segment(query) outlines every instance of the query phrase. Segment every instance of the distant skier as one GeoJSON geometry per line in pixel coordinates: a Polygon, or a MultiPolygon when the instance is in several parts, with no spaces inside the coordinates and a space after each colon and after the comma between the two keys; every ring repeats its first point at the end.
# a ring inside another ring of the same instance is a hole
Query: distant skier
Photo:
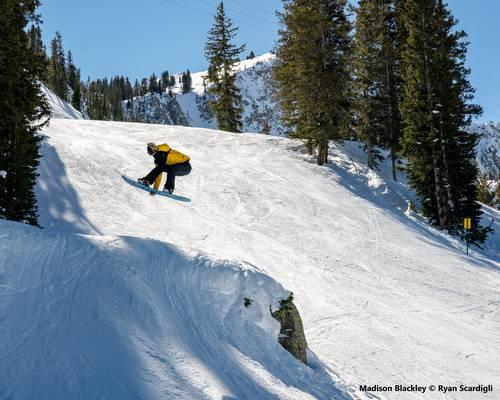
{"type": "MultiPolygon", "coordinates": [[[[147,186],[154,184],[154,189],[157,191],[161,183],[162,176],[162,172],[167,173],[167,179],[163,190],[172,195],[175,187],[175,180],[176,176],[187,176],[191,171],[190,158],[187,156],[171,148],[166,144],[157,145],[153,143],[147,143],[147,151],[149,155],[153,156],[156,167],[146,176],[138,179],[138,182],[147,186]]],[[[155,191],[149,194],[154,195],[155,191]]]]}

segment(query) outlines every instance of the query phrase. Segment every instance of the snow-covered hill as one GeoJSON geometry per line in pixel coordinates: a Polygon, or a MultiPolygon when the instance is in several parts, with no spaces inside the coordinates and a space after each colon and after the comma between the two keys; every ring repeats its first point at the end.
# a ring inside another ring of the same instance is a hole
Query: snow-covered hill
{"type": "MultiPolygon", "coordinates": [[[[54,119],[46,130],[38,187],[42,231],[3,221],[0,227],[0,322],[9,328],[0,330],[0,399],[46,398],[172,399],[338,399],[346,392],[354,398],[411,399],[449,399],[451,394],[383,393],[364,394],[358,385],[416,384],[421,385],[494,384],[500,380],[498,361],[500,342],[500,243],[498,234],[491,238],[485,250],[466,257],[463,244],[431,229],[404,210],[411,193],[403,183],[392,183],[388,169],[376,174],[362,165],[363,154],[354,142],[333,149],[330,167],[319,167],[305,155],[300,142],[278,137],[229,133],[185,127],[54,119]],[[148,141],[164,142],[192,156],[193,173],[177,181],[177,192],[192,201],[179,202],[163,197],[152,197],[122,181],[120,173],[141,177],[153,166],[144,148],[148,141]],[[305,366],[285,352],[277,342],[278,327],[267,311],[291,289],[303,318],[310,350],[311,366],[305,366]],[[243,296],[257,300],[248,310],[243,305],[243,296]]],[[[486,207],[487,217],[495,217],[498,231],[499,212],[486,207]]],[[[497,390],[480,398],[498,399],[497,390]]],[[[460,394],[460,399],[475,399],[477,395],[460,394]]]]}
{"type": "MultiPolygon", "coordinates": [[[[124,102],[124,110],[127,120],[147,122],[161,124],[178,124],[204,128],[216,128],[216,123],[208,105],[208,98],[205,94],[204,78],[208,72],[204,71],[192,74],[193,86],[193,91],[182,95],[180,84],[173,88],[174,98],[167,95],[151,95],[135,97],[132,102],[124,102]],[[181,121],[176,123],[169,122],[173,120],[181,121]]],[[[284,135],[285,131],[280,122],[279,118],[280,114],[273,98],[273,89],[270,83],[272,67],[275,57],[272,53],[267,53],[261,56],[242,61],[235,66],[238,73],[238,85],[241,90],[242,100],[244,109],[243,120],[245,132],[254,132],[259,133],[266,130],[275,135],[284,135]]],[[[177,83],[180,77],[176,76],[177,83]]]]}

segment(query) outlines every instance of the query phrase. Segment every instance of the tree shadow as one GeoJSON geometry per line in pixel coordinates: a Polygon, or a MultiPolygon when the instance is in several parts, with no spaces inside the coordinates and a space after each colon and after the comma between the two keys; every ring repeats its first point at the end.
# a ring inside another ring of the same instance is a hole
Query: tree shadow
{"type": "Polygon", "coordinates": [[[78,194],[71,185],[68,179],[66,169],[55,148],[45,141],[42,144],[41,152],[43,156],[40,161],[39,174],[35,190],[37,195],[40,218],[39,222],[42,227],[47,228],[56,228],[63,231],[72,233],[95,234],[102,234],[99,230],[87,217],[81,206],[78,194]]]}

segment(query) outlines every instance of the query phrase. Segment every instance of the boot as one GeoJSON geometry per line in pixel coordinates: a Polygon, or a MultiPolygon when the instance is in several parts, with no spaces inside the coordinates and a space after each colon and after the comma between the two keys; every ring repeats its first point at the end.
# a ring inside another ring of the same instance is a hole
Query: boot
{"type": "Polygon", "coordinates": [[[148,182],[146,178],[140,178],[138,179],[138,183],[139,183],[145,186],[149,187],[151,184],[148,182]]]}

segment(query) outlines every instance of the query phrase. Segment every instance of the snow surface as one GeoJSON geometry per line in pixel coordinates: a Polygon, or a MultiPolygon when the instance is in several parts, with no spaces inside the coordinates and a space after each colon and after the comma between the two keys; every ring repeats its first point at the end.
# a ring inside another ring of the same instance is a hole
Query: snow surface
{"type": "Polygon", "coordinates": [[[3,328],[0,332],[0,398],[5,399],[214,399],[256,398],[263,399],[283,399],[346,398],[336,388],[330,376],[312,355],[312,369],[297,362],[276,343],[280,325],[269,316],[268,306],[277,302],[273,295],[282,298],[288,294],[278,283],[249,265],[212,260],[205,256],[189,257],[168,244],[138,237],[86,236],[39,230],[0,220],[0,297],[0,313],[3,328]],[[244,295],[256,299],[249,309],[243,306],[244,295]]]}
{"type": "MultiPolygon", "coordinates": [[[[449,399],[451,394],[435,393],[428,397],[413,393],[361,393],[358,385],[433,384],[494,384],[500,381],[499,353],[500,343],[500,242],[498,233],[491,238],[484,251],[465,256],[463,243],[430,228],[418,217],[404,214],[411,195],[402,176],[399,183],[391,183],[387,164],[379,175],[362,165],[363,153],[355,143],[333,147],[329,167],[316,166],[298,141],[261,135],[235,134],[184,127],[53,119],[46,133],[37,188],[43,231],[2,221],[0,231],[0,319],[9,329],[0,331],[0,398],[40,398],[34,394],[43,393],[49,398],[116,398],[309,399],[336,399],[345,391],[355,398],[420,399],[449,399]],[[190,204],[151,196],[124,183],[119,173],[141,177],[153,166],[144,149],[145,142],[165,142],[192,157],[193,173],[177,179],[176,192],[191,199],[190,204]],[[312,362],[311,369],[295,360],[277,344],[278,327],[265,309],[289,291],[293,291],[304,322],[312,362]],[[243,309],[242,298],[249,296],[257,300],[256,308],[243,309]]],[[[487,217],[499,220],[499,211],[486,207],[487,217]]],[[[480,398],[499,399],[499,389],[480,398]]],[[[459,399],[479,398],[461,393],[459,399]]]]}
{"type": "Polygon", "coordinates": [[[41,89],[47,99],[51,110],[51,114],[52,118],[65,119],[83,119],[82,114],[78,111],[70,104],[63,100],[62,100],[49,89],[42,82],[41,89]]]}

